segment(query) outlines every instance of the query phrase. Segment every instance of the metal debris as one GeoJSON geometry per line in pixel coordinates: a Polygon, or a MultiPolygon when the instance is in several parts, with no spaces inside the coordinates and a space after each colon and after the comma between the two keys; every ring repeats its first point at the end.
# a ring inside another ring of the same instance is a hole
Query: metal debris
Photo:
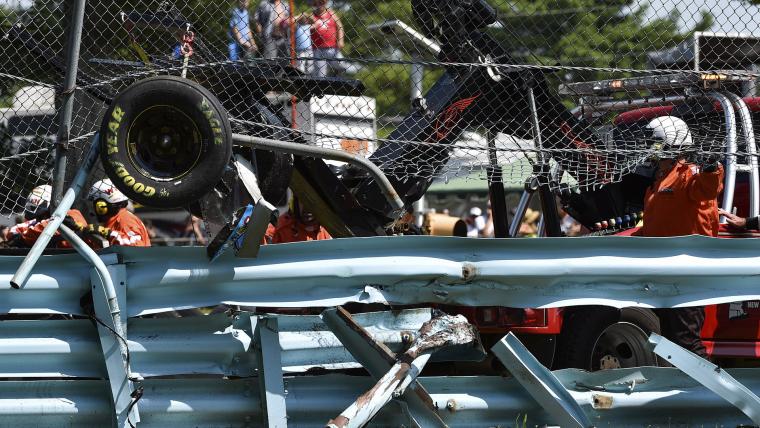
{"type": "Polygon", "coordinates": [[[362,427],[386,404],[392,399],[401,396],[409,385],[419,375],[433,353],[445,347],[460,345],[479,345],[479,339],[476,329],[468,323],[465,317],[461,315],[440,315],[423,324],[416,339],[408,350],[396,358],[396,362],[386,374],[369,390],[362,395],[336,418],[328,422],[327,428],[345,428],[362,427]]]}

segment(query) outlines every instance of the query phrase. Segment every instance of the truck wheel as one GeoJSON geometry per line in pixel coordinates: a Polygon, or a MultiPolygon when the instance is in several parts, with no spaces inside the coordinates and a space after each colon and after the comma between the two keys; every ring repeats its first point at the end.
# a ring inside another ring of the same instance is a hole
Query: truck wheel
{"type": "Polygon", "coordinates": [[[563,323],[563,328],[558,340],[557,355],[555,362],[555,368],[579,368],[591,371],[620,368],[657,365],[657,358],[648,345],[648,337],[652,332],[660,333],[660,325],[657,316],[649,309],[634,307],[619,310],[607,307],[585,307],[569,311],[563,323]]]}
{"type": "Polygon", "coordinates": [[[189,80],[173,76],[158,76],[136,82],[118,94],[105,114],[101,128],[101,159],[106,173],[116,186],[130,199],[144,205],[162,208],[179,207],[197,200],[219,182],[225,166],[231,157],[231,128],[225,111],[218,100],[208,90],[189,80]]]}

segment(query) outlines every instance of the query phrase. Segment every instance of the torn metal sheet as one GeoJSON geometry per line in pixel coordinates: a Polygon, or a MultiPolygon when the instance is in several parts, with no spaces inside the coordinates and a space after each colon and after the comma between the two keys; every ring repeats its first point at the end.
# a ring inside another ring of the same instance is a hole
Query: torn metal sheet
{"type": "MultiPolygon", "coordinates": [[[[589,373],[578,370],[563,370],[553,372],[597,426],[734,426],[752,424],[751,420],[737,409],[675,368],[646,367],[589,373]],[[639,374],[651,380],[627,392],[582,391],[574,388],[575,382],[600,386],[632,375],[639,374]],[[604,406],[594,407],[595,397],[606,402],[604,406]]],[[[146,392],[140,401],[141,427],[234,426],[263,426],[257,379],[215,379],[147,379],[142,382],[146,392]]],[[[110,421],[108,382],[104,380],[86,380],[64,381],[39,380],[22,382],[12,381],[0,382],[0,426],[32,426],[41,428],[67,426],[107,426],[110,421]]],[[[429,390],[441,417],[449,427],[510,426],[527,414],[527,427],[551,423],[549,417],[514,379],[489,376],[465,377],[418,377],[419,381],[429,390]]],[[[339,375],[285,377],[288,425],[296,427],[324,427],[324,422],[338,413],[374,384],[370,377],[339,375]]],[[[395,402],[391,402],[372,419],[372,427],[397,427],[411,423],[395,402]]],[[[752,369],[735,369],[728,372],[752,390],[760,390],[760,372],[752,369]]]]}
{"type": "MultiPolygon", "coordinates": [[[[365,328],[357,324],[353,317],[341,307],[327,309],[322,312],[321,317],[346,348],[375,380],[379,380],[395,363],[395,353],[388,348],[384,343],[374,340],[365,328]]],[[[415,379],[400,398],[407,405],[402,410],[408,413],[413,426],[422,427],[446,427],[445,423],[438,416],[428,392],[415,379]]],[[[413,332],[406,335],[410,343],[413,338],[413,332]]]]}
{"type": "Polygon", "coordinates": [[[536,401],[548,412],[553,416],[553,424],[565,427],[587,428],[593,425],[581,408],[572,398],[566,389],[548,369],[541,364],[519,340],[513,333],[509,333],[491,349],[494,353],[515,378],[536,401]]]}
{"type": "Polygon", "coordinates": [[[655,353],[688,375],[738,408],[745,414],[752,419],[755,424],[760,424],[760,399],[757,395],[719,367],[659,335],[652,333],[648,339],[655,353]]]}
{"type": "Polygon", "coordinates": [[[327,426],[333,428],[359,428],[365,425],[393,398],[402,396],[408,386],[414,382],[433,353],[448,346],[478,345],[479,341],[476,329],[462,316],[440,315],[427,322],[420,328],[419,333],[407,351],[396,357],[396,362],[380,380],[370,389],[362,395],[336,418],[329,421],[327,426]]]}

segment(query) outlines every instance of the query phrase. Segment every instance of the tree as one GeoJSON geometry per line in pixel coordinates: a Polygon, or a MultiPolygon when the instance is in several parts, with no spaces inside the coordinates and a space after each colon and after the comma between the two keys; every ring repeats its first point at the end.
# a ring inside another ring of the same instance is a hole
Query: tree
{"type": "MultiPolygon", "coordinates": [[[[497,9],[500,23],[487,31],[511,52],[516,63],[529,64],[636,69],[647,69],[646,52],[674,46],[693,32],[708,29],[712,24],[712,17],[707,13],[703,13],[697,25],[685,32],[681,32],[678,27],[679,13],[674,10],[668,17],[646,21],[646,7],[637,7],[637,2],[630,0],[489,0],[490,4],[497,9]]],[[[352,2],[342,17],[346,24],[347,56],[362,58],[381,58],[400,54],[400,59],[411,60],[411,54],[420,53],[420,48],[405,45],[403,53],[390,49],[388,39],[377,33],[367,32],[367,26],[392,19],[399,19],[415,27],[412,17],[410,2],[405,0],[392,0],[380,1],[360,0],[352,2]]],[[[369,65],[360,76],[371,94],[377,97],[381,114],[397,114],[408,110],[408,87],[408,66],[380,64],[369,65]]],[[[561,79],[588,80],[610,77],[609,73],[572,71],[561,73],[561,79]]],[[[437,70],[434,74],[429,72],[425,82],[429,86],[441,70],[437,70]]],[[[560,78],[558,74],[553,76],[554,83],[559,83],[560,78]]]]}

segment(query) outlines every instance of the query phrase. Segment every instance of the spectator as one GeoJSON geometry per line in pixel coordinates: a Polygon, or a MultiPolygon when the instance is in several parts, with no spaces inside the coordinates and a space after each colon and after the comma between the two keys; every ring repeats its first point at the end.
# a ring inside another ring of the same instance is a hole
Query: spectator
{"type": "Polygon", "coordinates": [[[344,46],[344,30],[341,21],[335,12],[331,9],[327,7],[327,0],[313,0],[313,13],[309,15],[302,14],[297,21],[300,23],[310,23],[312,47],[314,56],[313,73],[314,77],[324,77],[328,75],[328,67],[337,68],[335,59],[340,57],[340,51],[344,46]]]}
{"type": "Polygon", "coordinates": [[[576,221],[572,216],[561,208],[560,207],[559,212],[561,217],[560,224],[561,231],[567,236],[573,237],[581,235],[582,228],[581,224],[576,221]]]}
{"type": "Polygon", "coordinates": [[[255,53],[258,49],[253,36],[250,25],[250,20],[248,11],[250,0],[238,0],[237,7],[233,9],[230,22],[229,35],[229,56],[230,60],[235,61],[242,60],[245,55],[249,55],[255,53]]]}
{"type": "Polygon", "coordinates": [[[518,232],[518,236],[523,237],[538,237],[538,222],[541,216],[540,212],[527,208],[519,229],[518,232]]]}
{"type": "Polygon", "coordinates": [[[288,30],[288,23],[290,16],[290,7],[281,0],[263,0],[258,7],[255,13],[256,30],[260,35],[263,46],[263,57],[267,59],[282,58],[289,58],[288,30]]]}
{"type": "Polygon", "coordinates": [[[183,236],[190,239],[189,245],[199,245],[204,246],[208,243],[204,231],[205,227],[201,219],[193,215],[189,215],[187,221],[184,232],[183,231],[183,236]]]}
{"type": "MultiPolygon", "coordinates": [[[[50,214],[49,207],[52,191],[51,185],[42,185],[34,188],[27,198],[24,210],[24,221],[9,228],[5,228],[2,232],[2,239],[7,242],[9,246],[31,247],[40,235],[49,222],[49,218],[50,214]]],[[[81,227],[86,227],[87,223],[80,211],[72,209],[67,212],[65,224],[77,230],[81,227]]],[[[59,248],[71,248],[71,244],[62,239],[61,233],[57,231],[51,241],[53,246],[59,248]]]]}
{"type": "Polygon", "coordinates": [[[301,71],[308,74],[312,74],[313,71],[312,60],[306,58],[313,58],[313,52],[310,31],[311,33],[311,28],[310,24],[299,23],[296,27],[295,33],[296,37],[295,47],[296,55],[298,59],[297,68],[301,71]]]}
{"type": "Polygon", "coordinates": [[[467,218],[466,216],[464,220],[467,227],[467,237],[477,237],[481,236],[481,233],[485,227],[486,223],[485,219],[482,216],[482,210],[478,207],[472,207],[469,212],[467,218]]]}
{"type": "Polygon", "coordinates": [[[329,234],[318,222],[314,214],[303,207],[295,197],[293,197],[288,211],[279,217],[271,242],[274,244],[291,242],[332,239],[329,234]]]}
{"type": "Polygon", "coordinates": [[[110,179],[104,179],[94,183],[88,195],[88,200],[92,202],[94,210],[100,225],[90,225],[79,230],[83,234],[105,239],[110,245],[135,246],[151,246],[150,236],[143,222],[135,215],[127,210],[128,198],[111,183],[110,179]]]}
{"type": "MultiPolygon", "coordinates": [[[[719,228],[718,217],[717,197],[722,188],[723,169],[716,157],[707,157],[700,166],[666,153],[660,155],[655,180],[645,194],[644,225],[637,234],[645,236],[676,236],[696,234],[717,237],[719,228]]],[[[660,319],[663,336],[696,354],[707,359],[707,352],[701,340],[701,332],[705,316],[704,307],[688,307],[690,308],[660,309],[656,312],[660,319]]],[[[674,117],[664,116],[652,120],[647,126],[651,131],[654,138],[661,147],[671,153],[675,150],[691,147],[693,143],[688,126],[683,120],[674,117]]]]}
{"type": "Polygon", "coordinates": [[[482,237],[493,238],[495,235],[493,219],[493,211],[489,202],[487,210],[485,225],[482,231],[482,237]]]}

